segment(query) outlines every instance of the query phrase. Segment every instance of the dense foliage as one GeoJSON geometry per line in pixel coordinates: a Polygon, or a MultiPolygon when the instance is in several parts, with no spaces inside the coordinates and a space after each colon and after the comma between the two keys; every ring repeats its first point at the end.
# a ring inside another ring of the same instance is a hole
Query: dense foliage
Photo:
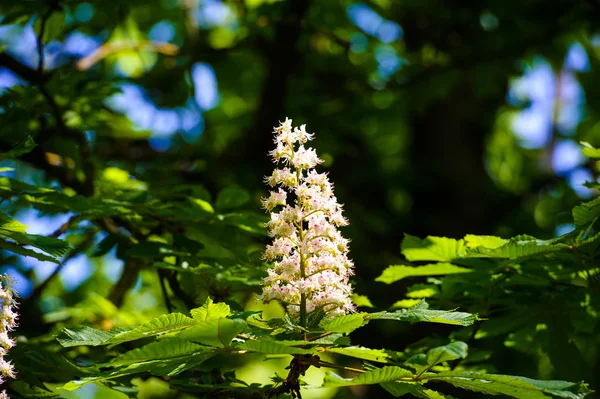
{"type": "Polygon", "coordinates": [[[596,106],[599,47],[595,24],[600,8],[593,3],[514,1],[458,2],[454,8],[436,1],[388,1],[166,0],[156,1],[0,0],[0,272],[13,277],[1,280],[0,370],[10,397],[124,398],[251,397],[297,396],[323,398],[411,396],[421,398],[480,397],[487,394],[518,398],[591,398],[600,388],[600,286],[597,178],[600,156],[596,106]],[[312,144],[323,159],[298,160],[299,176],[274,175],[267,154],[272,148],[272,129],[288,115],[318,133],[312,144]],[[289,200],[306,201],[296,184],[319,191],[329,213],[311,223],[296,215],[281,223],[260,210],[264,175],[276,194],[266,208],[283,205],[278,187],[289,188],[289,200]],[[283,283],[309,281],[307,257],[316,265],[325,262],[313,252],[302,252],[301,238],[321,229],[328,241],[335,276],[315,278],[307,292],[283,283]],[[291,237],[302,258],[296,271],[281,267],[283,252],[262,256],[280,237],[291,237]],[[18,328],[15,324],[13,287],[18,292],[18,328]],[[327,176],[303,174],[317,165],[327,176]],[[287,286],[286,295],[270,293],[287,286]]]}

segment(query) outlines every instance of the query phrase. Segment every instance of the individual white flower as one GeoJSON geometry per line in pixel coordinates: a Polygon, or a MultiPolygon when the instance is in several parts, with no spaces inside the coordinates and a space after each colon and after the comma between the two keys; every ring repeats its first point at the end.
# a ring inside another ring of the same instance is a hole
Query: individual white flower
{"type": "Polygon", "coordinates": [[[266,302],[277,300],[284,304],[291,317],[300,317],[301,322],[305,322],[307,314],[321,308],[328,314],[342,314],[356,310],[351,300],[352,289],[349,283],[349,277],[352,273],[353,263],[348,257],[348,240],[342,237],[337,227],[347,225],[347,221],[342,215],[342,208],[333,193],[333,185],[329,182],[327,174],[316,172],[313,168],[321,162],[314,149],[304,147],[305,143],[313,138],[313,134],[307,133],[305,125],[292,129],[292,121],[287,118],[274,130],[276,148],[269,153],[275,163],[282,163],[285,167],[275,169],[271,176],[265,177],[265,182],[274,189],[268,198],[262,200],[263,205],[271,214],[271,220],[266,224],[274,242],[265,249],[264,258],[274,263],[264,281],[262,299],[266,302]],[[287,204],[288,192],[294,199],[294,204],[287,204]],[[273,210],[281,205],[279,212],[273,210]]]}

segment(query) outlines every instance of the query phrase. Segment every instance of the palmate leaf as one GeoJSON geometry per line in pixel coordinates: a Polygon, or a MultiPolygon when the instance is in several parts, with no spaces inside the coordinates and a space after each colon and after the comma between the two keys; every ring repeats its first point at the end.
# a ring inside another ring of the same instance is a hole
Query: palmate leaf
{"type": "Polygon", "coordinates": [[[549,397],[553,397],[571,399],[580,399],[592,392],[584,382],[575,383],[563,381],[543,381],[520,377],[505,375],[497,375],[463,371],[454,371],[436,374],[425,374],[420,378],[431,381],[442,381],[463,389],[479,392],[492,395],[503,395],[510,398],[529,399],[545,399],[549,397]]]}
{"type": "Polygon", "coordinates": [[[179,334],[178,337],[207,345],[218,347],[229,347],[230,344],[234,337],[246,329],[247,325],[245,321],[238,319],[217,318],[219,319],[213,319],[199,323],[186,329],[179,334]]]}
{"type": "Polygon", "coordinates": [[[103,344],[108,344],[112,347],[121,343],[149,337],[171,333],[185,329],[197,323],[194,320],[180,313],[172,313],[170,314],[162,315],[150,321],[132,329],[124,331],[114,335],[103,344]]]}
{"type": "Polygon", "coordinates": [[[354,378],[343,378],[334,373],[329,373],[325,378],[321,388],[332,387],[352,386],[357,385],[365,385],[378,384],[386,382],[391,382],[403,378],[407,379],[413,377],[413,373],[408,370],[395,366],[383,366],[385,367],[372,370],[359,375],[354,378]]]}
{"type": "Polygon", "coordinates": [[[206,350],[207,348],[189,341],[178,338],[166,338],[135,349],[124,353],[115,358],[110,361],[110,366],[122,366],[144,361],[159,359],[166,359],[190,354],[206,350]]]}
{"type": "Polygon", "coordinates": [[[76,329],[64,329],[57,339],[64,347],[83,345],[96,346],[101,345],[108,345],[112,347],[118,344],[139,339],[179,332],[185,329],[189,329],[194,326],[198,328],[192,332],[193,338],[198,339],[205,338],[209,340],[222,338],[229,341],[242,330],[238,330],[231,338],[227,338],[233,329],[245,328],[246,323],[240,320],[230,320],[219,316],[230,312],[228,305],[219,303],[214,304],[210,298],[205,303],[201,308],[193,309],[192,314],[196,318],[191,318],[179,313],[174,313],[162,315],[148,322],[133,328],[125,329],[114,329],[107,332],[84,326],[76,329]]]}
{"type": "MultiPolygon", "coordinates": [[[[511,259],[540,254],[544,254],[563,250],[568,248],[567,244],[558,242],[554,240],[540,240],[528,235],[520,235],[507,240],[498,237],[467,235],[463,240],[456,240],[444,237],[437,237],[429,236],[422,240],[407,234],[402,244],[402,252],[409,261],[439,261],[444,263],[423,266],[431,269],[432,274],[450,274],[454,271],[460,273],[460,269],[454,269],[448,262],[463,260],[470,258],[507,258],[511,259]],[[449,273],[443,273],[444,268],[448,269],[449,273]]],[[[385,282],[400,278],[404,278],[406,273],[419,273],[419,267],[412,270],[405,266],[391,266],[377,280],[385,282]]],[[[598,207],[593,209],[593,218],[589,215],[585,217],[587,223],[600,215],[600,201],[598,207]]],[[[411,275],[427,275],[425,274],[407,274],[411,275]]]]}
{"type": "Polygon", "coordinates": [[[389,267],[385,269],[381,275],[374,280],[388,284],[389,284],[408,277],[420,276],[443,275],[451,274],[468,273],[474,270],[457,266],[445,262],[441,262],[436,264],[432,264],[416,267],[400,265],[389,266],[389,267]]]}
{"type": "Polygon", "coordinates": [[[231,311],[229,305],[223,302],[214,304],[212,300],[209,296],[203,306],[191,310],[191,314],[194,320],[199,321],[206,321],[214,319],[223,318],[231,315],[231,311]]]}
{"type": "Polygon", "coordinates": [[[380,319],[385,319],[412,322],[432,322],[446,324],[467,326],[473,324],[477,319],[477,314],[473,314],[461,312],[451,311],[432,310],[428,309],[429,305],[423,300],[418,303],[410,309],[403,309],[392,312],[381,312],[365,314],[365,320],[380,319]]]}
{"type": "Polygon", "coordinates": [[[126,376],[146,373],[150,372],[152,375],[165,376],[174,376],[184,371],[197,366],[216,355],[214,351],[207,350],[198,353],[167,359],[162,359],[152,360],[134,363],[129,365],[78,380],[69,382],[61,388],[70,392],[90,383],[103,383],[109,380],[126,376]]]}
{"type": "Polygon", "coordinates": [[[472,257],[501,258],[508,258],[512,259],[539,254],[542,254],[554,252],[569,248],[567,244],[554,242],[549,240],[540,240],[527,235],[522,235],[511,238],[506,244],[496,248],[487,248],[480,246],[469,252],[467,256],[472,257]]]}

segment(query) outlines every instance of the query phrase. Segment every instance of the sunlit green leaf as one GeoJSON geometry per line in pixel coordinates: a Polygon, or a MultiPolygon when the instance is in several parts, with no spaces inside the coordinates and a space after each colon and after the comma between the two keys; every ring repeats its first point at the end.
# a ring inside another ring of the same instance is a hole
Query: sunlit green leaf
{"type": "Polygon", "coordinates": [[[428,308],[429,306],[425,301],[421,301],[416,305],[409,309],[403,309],[392,312],[381,312],[366,314],[365,315],[366,320],[381,319],[404,321],[413,323],[416,322],[430,322],[465,326],[472,325],[477,319],[477,315],[462,312],[450,311],[432,310],[428,308]]]}
{"type": "Polygon", "coordinates": [[[186,355],[204,350],[206,350],[206,347],[184,340],[177,338],[167,338],[160,340],[124,353],[113,359],[110,363],[113,366],[121,366],[139,362],[157,359],[164,359],[186,355]]]}
{"type": "Polygon", "coordinates": [[[349,347],[339,347],[327,348],[324,352],[332,353],[365,360],[383,363],[387,363],[391,361],[394,357],[388,351],[381,349],[372,349],[363,347],[355,346],[351,346],[349,347]]]}
{"type": "Polygon", "coordinates": [[[194,320],[201,321],[205,321],[227,317],[231,314],[230,307],[226,304],[222,302],[214,304],[212,300],[209,296],[206,301],[202,307],[197,308],[190,311],[192,316],[194,320]]]}
{"type": "Polygon", "coordinates": [[[504,395],[508,397],[523,399],[543,399],[549,396],[571,399],[581,399],[591,392],[585,383],[574,383],[562,381],[543,381],[520,377],[504,375],[497,375],[480,373],[465,371],[454,371],[436,374],[426,374],[423,378],[427,380],[447,382],[457,387],[477,392],[494,395],[504,395]]]}
{"type": "Polygon", "coordinates": [[[243,320],[235,319],[219,318],[217,319],[211,319],[188,328],[179,334],[178,337],[207,345],[222,347],[228,347],[234,337],[245,329],[247,325],[243,320]]]}
{"type": "Polygon", "coordinates": [[[420,239],[416,237],[406,234],[401,247],[403,255],[410,261],[431,261],[450,262],[455,259],[460,258],[464,255],[466,251],[464,240],[456,240],[444,237],[437,237],[429,236],[424,239],[420,239]]]}
{"type": "Polygon", "coordinates": [[[354,378],[343,378],[333,373],[329,373],[325,378],[322,387],[334,387],[375,384],[394,381],[403,378],[407,379],[412,377],[412,373],[405,369],[394,366],[385,366],[385,367],[369,371],[359,375],[354,378]]]}
{"type": "Polygon", "coordinates": [[[323,327],[326,332],[335,332],[339,333],[348,334],[364,325],[365,321],[365,317],[361,314],[349,314],[334,318],[334,319],[323,324],[323,327]]]}
{"type": "Polygon", "coordinates": [[[399,265],[387,267],[381,275],[374,280],[378,281],[389,284],[407,277],[451,274],[468,273],[473,271],[472,269],[456,266],[449,263],[439,263],[433,264],[415,267],[399,265]]]}

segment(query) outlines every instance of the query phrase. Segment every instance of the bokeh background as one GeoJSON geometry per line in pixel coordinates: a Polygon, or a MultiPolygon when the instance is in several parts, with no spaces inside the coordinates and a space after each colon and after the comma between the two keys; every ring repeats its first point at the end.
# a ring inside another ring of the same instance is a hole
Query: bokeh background
{"type": "MultiPolygon", "coordinates": [[[[403,296],[403,285],[389,286],[372,282],[387,265],[404,263],[399,250],[403,234],[460,237],[468,233],[510,237],[521,232],[548,239],[572,230],[570,208],[596,194],[581,184],[597,179],[598,168],[581,154],[580,140],[600,145],[599,103],[600,3],[592,1],[530,0],[441,1],[435,0],[310,1],[306,0],[7,1],[0,1],[0,134],[5,148],[27,133],[43,140],[45,123],[52,125],[52,109],[39,98],[31,75],[40,65],[37,37],[44,12],[56,9],[46,23],[43,41],[43,73],[69,128],[84,131],[102,179],[117,180],[124,169],[138,182],[201,185],[214,197],[223,187],[238,186],[252,195],[248,208],[257,210],[260,196],[267,192],[261,180],[273,166],[266,155],[272,146],[272,127],[287,117],[317,134],[313,144],[322,158],[351,224],[345,229],[356,265],[355,291],[369,297],[375,307],[384,309],[403,296]]],[[[85,251],[68,260],[39,301],[41,312],[54,314],[76,304],[99,286],[117,282],[124,264],[114,250],[94,259],[85,251]]],[[[57,269],[55,264],[28,258],[6,258],[0,269],[13,275],[24,302],[57,269]]],[[[440,327],[400,327],[381,323],[356,333],[355,342],[366,344],[373,333],[397,351],[425,334],[446,334],[440,327]]],[[[33,233],[49,235],[74,215],[70,214],[49,215],[3,203],[33,233]]],[[[28,160],[2,163],[16,169],[3,174],[38,185],[58,186],[54,179],[28,160]]],[[[160,313],[160,298],[149,294],[140,280],[129,295],[131,309],[160,313]]],[[[58,158],[69,145],[59,141],[51,147],[58,158]]],[[[533,362],[523,373],[536,378],[540,364],[533,362]]],[[[98,233],[92,241],[97,244],[105,237],[98,233]]],[[[83,397],[93,397],[93,385],[83,397]]],[[[514,372],[508,365],[502,372],[514,372]]]]}

